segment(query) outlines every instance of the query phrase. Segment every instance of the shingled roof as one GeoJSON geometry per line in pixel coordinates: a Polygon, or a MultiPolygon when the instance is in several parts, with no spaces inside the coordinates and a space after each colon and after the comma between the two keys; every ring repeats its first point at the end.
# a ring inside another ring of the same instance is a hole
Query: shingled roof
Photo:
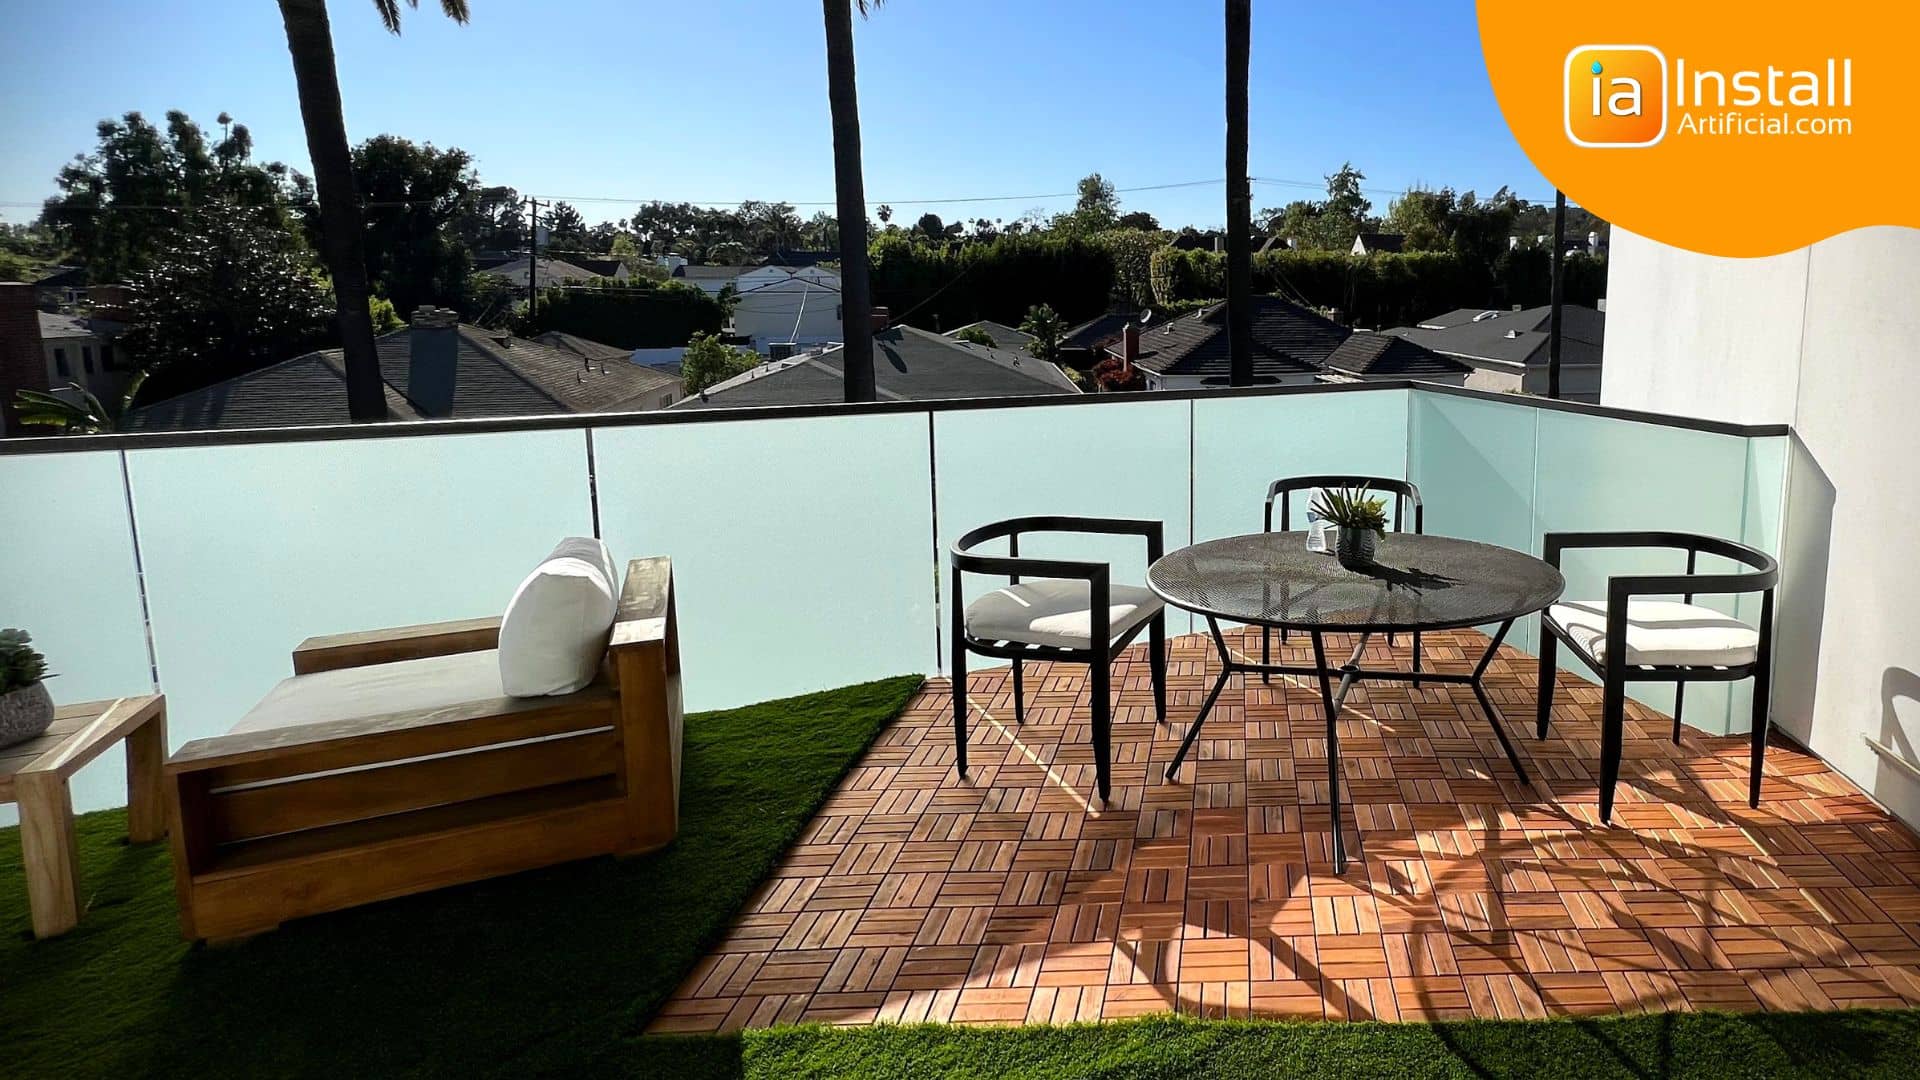
{"type": "MultiPolygon", "coordinates": [[[[625,361],[593,360],[575,353],[474,326],[460,324],[452,418],[463,418],[636,411],[654,406],[679,384],[671,375],[625,361]]],[[[348,422],[342,352],[336,349],[314,352],[131,411],[122,421],[122,429],[142,431],[299,426],[348,422]]],[[[425,419],[405,395],[410,357],[410,329],[400,329],[376,339],[389,420],[425,419]]]]}
{"type": "Polygon", "coordinates": [[[1471,370],[1467,364],[1443,355],[1405,338],[1374,332],[1355,332],[1337,347],[1326,359],[1326,367],[1340,373],[1378,378],[1425,378],[1463,375],[1471,370]]]}
{"type": "MultiPolygon", "coordinates": [[[[1255,379],[1320,372],[1328,358],[1351,332],[1345,327],[1305,307],[1272,295],[1257,295],[1251,298],[1255,379]]],[[[1229,374],[1226,304],[1222,302],[1165,323],[1144,327],[1139,334],[1138,365],[1160,375],[1225,379],[1229,374]]],[[[1108,344],[1108,351],[1118,355],[1119,343],[1108,344]]]]}
{"type": "MultiPolygon", "coordinates": [[[[1019,351],[986,348],[906,326],[897,326],[873,335],[876,392],[879,400],[931,400],[1078,393],[1078,388],[1056,365],[1036,360],[1019,351]]],[[[839,361],[844,349],[838,346],[823,352],[766,363],[675,404],[675,408],[721,408],[836,403],[844,400],[844,373],[839,361]]]]}

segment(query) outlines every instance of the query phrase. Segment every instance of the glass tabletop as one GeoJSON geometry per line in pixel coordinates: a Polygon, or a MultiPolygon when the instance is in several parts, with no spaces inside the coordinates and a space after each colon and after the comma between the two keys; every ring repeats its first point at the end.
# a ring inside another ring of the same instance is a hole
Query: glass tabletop
{"type": "Polygon", "coordinates": [[[1304,630],[1379,631],[1437,630],[1500,622],[1543,609],[1558,599],[1566,585],[1560,572],[1542,560],[1518,551],[1463,539],[1408,533],[1390,533],[1379,543],[1375,564],[1358,570],[1342,566],[1332,555],[1307,551],[1305,532],[1254,533],[1206,542],[1171,552],[1148,568],[1148,586],[1167,603],[1194,612],[1238,622],[1304,630]]]}

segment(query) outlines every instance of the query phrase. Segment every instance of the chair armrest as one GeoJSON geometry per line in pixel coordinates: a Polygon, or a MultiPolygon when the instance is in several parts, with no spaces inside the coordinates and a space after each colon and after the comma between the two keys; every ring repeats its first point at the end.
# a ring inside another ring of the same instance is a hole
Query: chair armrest
{"type": "Polygon", "coordinates": [[[501,618],[493,617],[443,622],[307,638],[292,652],[294,674],[304,674],[404,660],[456,654],[497,648],[501,618]]]}
{"type": "Polygon", "coordinates": [[[627,569],[609,643],[610,648],[657,643],[668,644],[670,653],[677,653],[677,632],[671,558],[663,556],[630,560],[627,569]]]}

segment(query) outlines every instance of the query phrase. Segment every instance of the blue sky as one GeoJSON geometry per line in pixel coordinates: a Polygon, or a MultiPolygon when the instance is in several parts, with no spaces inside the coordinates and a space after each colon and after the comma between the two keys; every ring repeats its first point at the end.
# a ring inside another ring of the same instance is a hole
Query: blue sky
{"type": "MultiPolygon", "coordinates": [[[[541,195],[571,197],[590,221],[622,217],[647,198],[733,203],[748,198],[831,204],[833,187],[820,6],[808,0],[471,0],[472,25],[456,27],[426,0],[397,39],[383,32],[369,0],[332,0],[335,42],[350,137],[389,133],[471,151],[485,180],[541,195]]],[[[1182,0],[892,0],[856,29],[867,193],[910,221],[924,208],[951,219],[1062,209],[1070,197],[924,206],[918,200],[1065,192],[1094,170],[1124,188],[1218,179],[1223,172],[1223,36],[1220,4],[1182,0]]],[[[1379,213],[1396,190],[1416,183],[1491,191],[1504,183],[1538,201],[1553,191],[1513,142],[1488,86],[1471,2],[1300,4],[1255,1],[1251,86],[1251,174],[1314,183],[1349,158],[1367,174],[1379,213]]],[[[28,220],[61,163],[90,146],[96,120],[137,108],[155,120],[179,107],[209,128],[223,108],[253,130],[257,155],[309,170],[278,8],[267,0],[200,0],[179,7],[140,0],[25,5],[8,2],[5,37],[19,44],[0,69],[0,219],[28,220]]],[[[1152,211],[1166,224],[1218,225],[1224,218],[1222,186],[1123,193],[1124,207],[1152,211]]],[[[1256,209],[1311,194],[1305,187],[1256,182],[1256,209]]]]}

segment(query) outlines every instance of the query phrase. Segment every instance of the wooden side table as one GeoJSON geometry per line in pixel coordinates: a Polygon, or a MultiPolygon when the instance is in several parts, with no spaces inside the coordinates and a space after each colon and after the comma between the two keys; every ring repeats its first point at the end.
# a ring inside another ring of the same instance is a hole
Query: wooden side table
{"type": "Polygon", "coordinates": [[[133,842],[157,841],[167,833],[161,783],[167,745],[164,695],[146,695],[58,707],[53,725],[41,736],[0,750],[0,803],[17,802],[33,931],[39,939],[60,934],[77,925],[81,912],[78,868],[69,778],[118,740],[126,741],[128,791],[128,833],[133,842]]]}

